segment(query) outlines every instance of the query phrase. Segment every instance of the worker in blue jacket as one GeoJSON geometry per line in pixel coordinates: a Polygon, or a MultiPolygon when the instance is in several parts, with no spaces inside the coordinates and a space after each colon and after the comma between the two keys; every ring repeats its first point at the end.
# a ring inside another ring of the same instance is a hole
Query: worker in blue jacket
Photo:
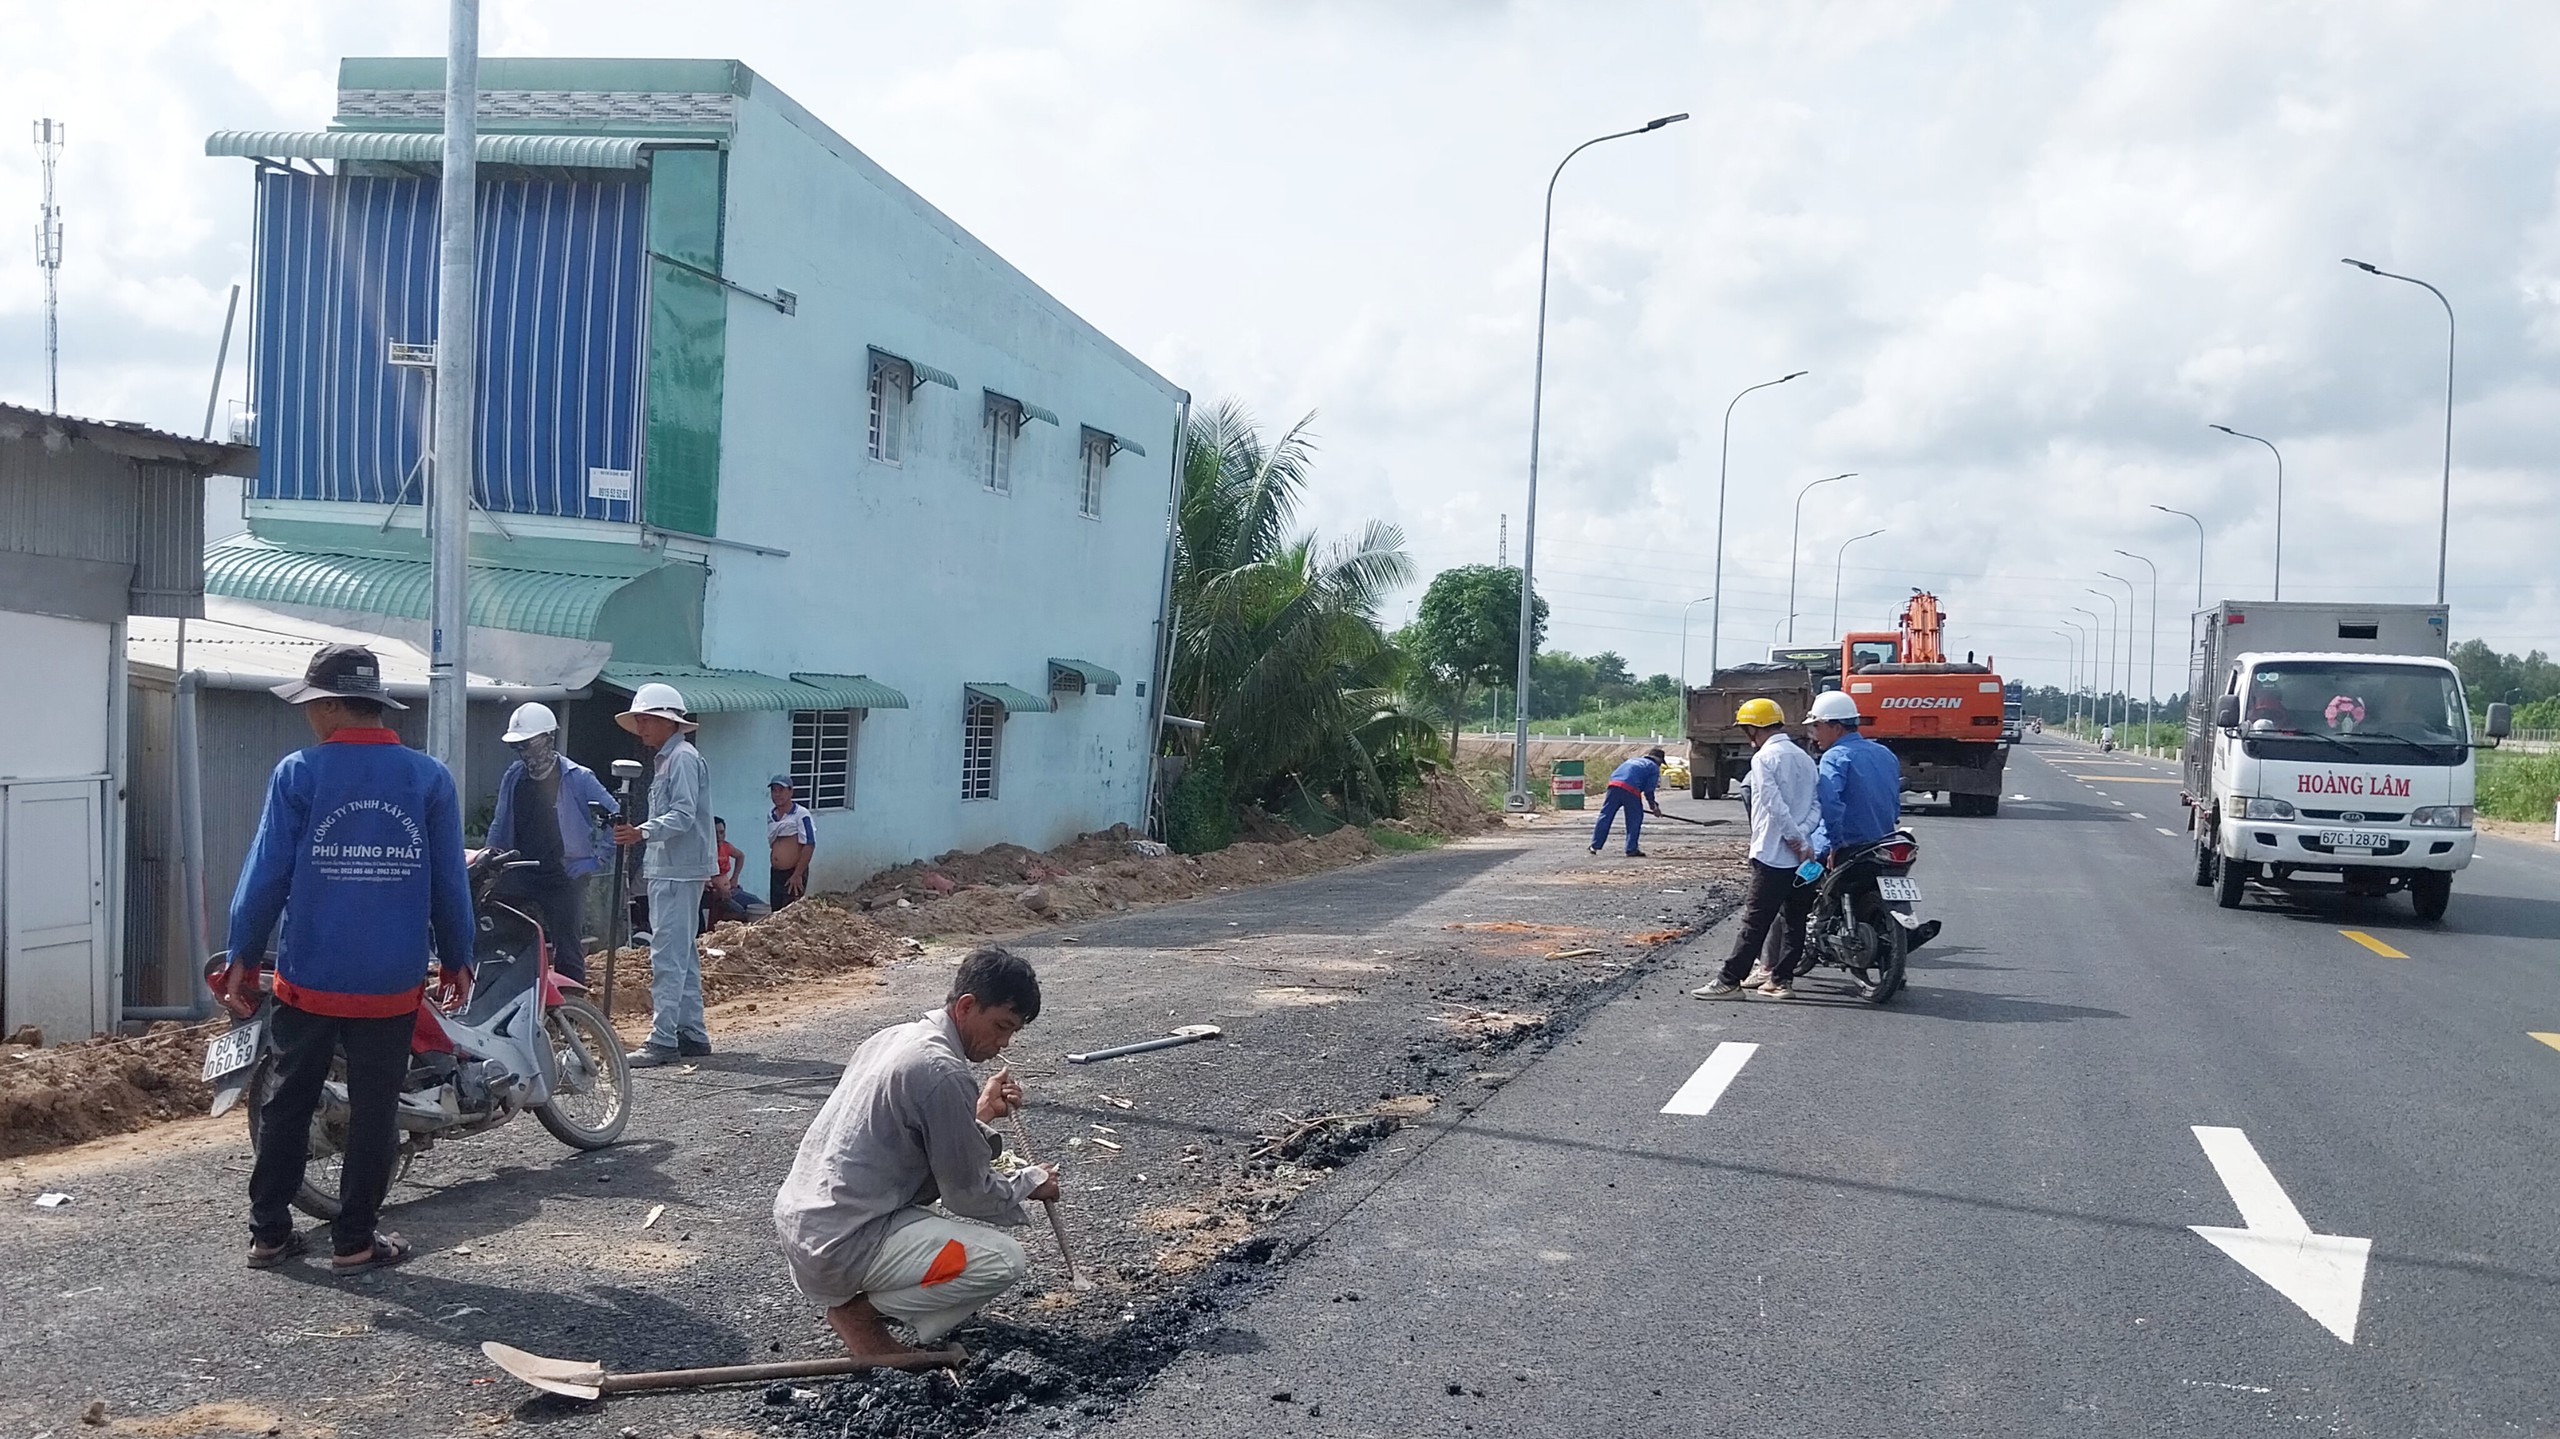
{"type": "Polygon", "coordinates": [[[1622,811],[1626,814],[1626,856],[1644,857],[1640,845],[1640,832],[1643,814],[1648,806],[1655,815],[1662,814],[1657,797],[1665,751],[1657,746],[1615,768],[1607,784],[1603,804],[1593,832],[1590,853],[1597,854],[1606,844],[1614,818],[1622,811]]]}
{"type": "Polygon", "coordinates": [[[312,1117],[336,1055],[345,1056],[349,1114],[337,1217],[332,1226],[335,1273],[344,1274],[397,1265],[413,1252],[407,1240],[375,1230],[398,1148],[397,1106],[432,953],[454,998],[469,984],[473,928],[456,787],[444,764],[404,745],[383,722],[384,711],[405,708],[384,689],[376,656],[361,646],[331,645],[312,658],[303,681],[274,686],[277,696],[300,707],[318,743],[282,759],[271,776],[261,820],[233,899],[229,924],[228,999],[241,1010],[254,1005],[261,962],[282,919],[268,1025],[276,1082],[257,1110],[258,1144],[251,1179],[251,1267],[271,1268],[302,1253],[308,1241],[293,1228],[290,1205],[303,1180],[312,1117]]]}
{"type": "Polygon", "coordinates": [[[1817,799],[1822,821],[1822,856],[1828,864],[1831,854],[1879,840],[1899,828],[1902,776],[1897,755],[1858,732],[1862,717],[1852,696],[1836,690],[1817,696],[1809,714],[1812,736],[1821,750],[1817,768],[1817,799]]]}

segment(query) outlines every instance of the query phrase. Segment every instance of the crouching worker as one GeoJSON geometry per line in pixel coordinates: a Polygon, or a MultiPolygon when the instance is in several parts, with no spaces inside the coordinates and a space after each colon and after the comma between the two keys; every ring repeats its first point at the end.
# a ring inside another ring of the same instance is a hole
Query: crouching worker
{"type": "Polygon", "coordinates": [[[1059,1198],[1056,1166],[1028,1166],[1008,1175],[992,1167],[1004,1144],[988,1124],[1017,1110],[1023,1091],[1004,1069],[978,1084],[970,1066],[994,1059],[1039,1012],[1041,994],[1031,965],[1002,948],[981,948],[964,959],[944,1007],[873,1035],[857,1049],[839,1083],[807,1133],[773,1207],[775,1223],[796,1289],[826,1308],[826,1318],[853,1355],[913,1354],[919,1351],[892,1338],[883,1318],[902,1320],[925,1345],[938,1340],[1023,1277],[1029,1262],[1022,1244],[996,1227],[1024,1224],[1023,1201],[1059,1198]]]}

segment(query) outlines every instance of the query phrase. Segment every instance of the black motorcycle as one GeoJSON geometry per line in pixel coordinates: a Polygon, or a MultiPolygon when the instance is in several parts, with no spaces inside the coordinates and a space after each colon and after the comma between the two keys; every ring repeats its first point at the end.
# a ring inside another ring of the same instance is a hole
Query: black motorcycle
{"type": "Polygon", "coordinates": [[[1907,953],[1938,933],[1937,921],[1916,922],[1911,918],[1921,897],[1917,882],[1909,877],[1917,856],[1916,838],[1907,830],[1896,830],[1880,839],[1838,852],[1820,882],[1808,929],[1807,956],[1812,963],[1839,968],[1849,975],[1860,998],[1879,1005],[1889,1000],[1903,987],[1907,953]]]}

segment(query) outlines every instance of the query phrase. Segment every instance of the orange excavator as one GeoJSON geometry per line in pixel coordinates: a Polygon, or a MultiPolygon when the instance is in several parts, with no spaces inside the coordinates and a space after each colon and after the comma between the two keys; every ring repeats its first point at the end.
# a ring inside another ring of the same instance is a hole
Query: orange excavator
{"type": "Polygon", "coordinates": [[[2002,680],[1990,663],[1948,661],[1942,643],[1945,616],[1933,594],[1916,589],[1904,607],[1896,632],[1849,632],[1841,641],[1841,687],[1855,699],[1864,718],[1860,731],[1898,755],[1905,792],[1943,794],[1953,815],[1988,816],[1997,814],[2007,753],[2002,737],[2005,693],[2002,680]]]}

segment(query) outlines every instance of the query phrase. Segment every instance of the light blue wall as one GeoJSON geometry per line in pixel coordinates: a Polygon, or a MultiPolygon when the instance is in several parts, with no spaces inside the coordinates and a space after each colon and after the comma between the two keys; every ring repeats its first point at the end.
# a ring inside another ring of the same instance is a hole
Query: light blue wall
{"type": "MultiPolygon", "coordinates": [[[[784,675],[795,670],[867,674],[904,691],[912,709],[872,711],[860,726],[854,811],[820,816],[820,884],[842,884],[908,859],[1009,841],[1040,848],[1115,822],[1141,823],[1151,701],[1137,692],[1152,675],[1180,390],[1120,349],[760,79],[741,105],[728,171],[724,271],[740,286],[797,293],[796,316],[733,295],[729,317],[719,517],[721,537],[790,550],[788,559],[715,551],[705,613],[704,663],[784,675]],[[1041,693],[1050,655],[1091,660],[1124,676],[1117,695],[1060,696],[1057,712],[1007,718],[996,800],[959,799],[964,683],[996,680],[1041,693]],[[904,465],[879,465],[866,458],[868,348],[877,347],[956,375],[961,389],[920,384],[908,412],[904,465]],[[981,485],[982,388],[1054,410],[1062,424],[1026,423],[1014,456],[1012,494],[994,495],[981,485]],[[1078,515],[1079,425],[1121,435],[1145,447],[1110,464],[1100,521],[1078,515]]],[[[701,734],[718,808],[758,869],[764,776],[787,766],[788,716],[711,716],[701,734]]]]}

